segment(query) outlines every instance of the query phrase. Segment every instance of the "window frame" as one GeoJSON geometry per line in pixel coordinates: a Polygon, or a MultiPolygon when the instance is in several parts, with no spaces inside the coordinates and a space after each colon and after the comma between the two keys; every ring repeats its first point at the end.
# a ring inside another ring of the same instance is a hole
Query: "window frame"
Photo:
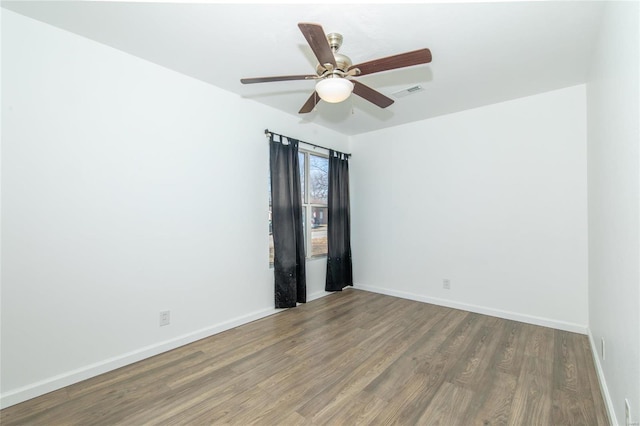
{"type": "Polygon", "coordinates": [[[326,208],[328,213],[328,195],[327,198],[327,204],[314,203],[310,203],[310,187],[311,183],[310,176],[310,156],[312,155],[327,159],[327,193],[328,191],[328,166],[329,156],[330,155],[307,149],[299,148],[299,153],[304,154],[304,188],[300,187],[304,193],[304,197],[302,199],[303,219],[304,217],[303,227],[305,235],[305,253],[306,259],[318,259],[327,257],[328,247],[324,254],[312,255],[312,233],[311,220],[313,208],[326,208]]]}

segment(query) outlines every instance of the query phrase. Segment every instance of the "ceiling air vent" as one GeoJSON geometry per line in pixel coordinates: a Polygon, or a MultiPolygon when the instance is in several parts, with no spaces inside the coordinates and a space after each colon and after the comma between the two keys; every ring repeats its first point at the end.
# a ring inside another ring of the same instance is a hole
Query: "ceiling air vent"
{"type": "Polygon", "coordinates": [[[392,95],[397,98],[399,98],[425,90],[422,86],[418,85],[416,85],[393,93],[392,95]]]}

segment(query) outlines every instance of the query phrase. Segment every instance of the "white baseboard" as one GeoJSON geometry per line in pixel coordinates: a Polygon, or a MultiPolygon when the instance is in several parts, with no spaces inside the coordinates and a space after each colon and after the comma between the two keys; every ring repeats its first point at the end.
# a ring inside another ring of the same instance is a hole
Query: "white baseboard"
{"type": "Polygon", "coordinates": [[[593,358],[600,387],[601,393],[602,393],[611,425],[619,425],[615,413],[614,407],[606,382],[600,360],[598,348],[596,344],[590,329],[588,329],[587,335],[589,340],[593,358]]]}
{"type": "MultiPolygon", "coordinates": [[[[64,373],[17,389],[11,390],[0,395],[0,408],[5,408],[59,389],[64,387],[99,375],[179,347],[253,321],[278,313],[284,310],[271,308],[257,311],[228,320],[215,325],[148,346],[64,373]]],[[[311,301],[325,296],[332,293],[318,291],[307,296],[307,300],[311,301]]]]}
{"type": "Polygon", "coordinates": [[[588,329],[586,325],[572,323],[507,311],[476,305],[469,304],[443,299],[430,297],[407,292],[400,291],[372,286],[358,284],[353,287],[357,289],[413,300],[467,311],[536,325],[582,334],[587,334],[588,329]]]}
{"type": "MultiPolygon", "coordinates": [[[[93,377],[182,346],[233,328],[283,311],[283,309],[268,308],[231,319],[209,327],[145,347],[64,373],[17,389],[11,390],[0,395],[0,408],[5,408],[93,377]]],[[[307,302],[332,294],[325,291],[319,291],[307,295],[307,302]]]]}

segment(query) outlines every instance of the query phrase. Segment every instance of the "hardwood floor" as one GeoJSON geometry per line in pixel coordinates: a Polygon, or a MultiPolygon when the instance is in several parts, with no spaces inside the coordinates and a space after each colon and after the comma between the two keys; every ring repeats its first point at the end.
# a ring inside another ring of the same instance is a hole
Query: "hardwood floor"
{"type": "Polygon", "coordinates": [[[285,425],[293,424],[522,425],[609,425],[599,388],[587,336],[351,289],[225,332],[0,411],[0,419],[3,426],[31,424],[44,425],[238,424],[285,425]]]}

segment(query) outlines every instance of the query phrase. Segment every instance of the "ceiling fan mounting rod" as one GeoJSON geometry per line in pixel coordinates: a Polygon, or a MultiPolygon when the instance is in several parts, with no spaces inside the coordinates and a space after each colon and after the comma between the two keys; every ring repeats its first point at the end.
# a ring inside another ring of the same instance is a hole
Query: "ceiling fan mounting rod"
{"type": "Polygon", "coordinates": [[[343,37],[341,34],[337,33],[330,33],[326,36],[330,47],[333,52],[336,53],[339,49],[341,46],[343,42],[343,37]]]}

